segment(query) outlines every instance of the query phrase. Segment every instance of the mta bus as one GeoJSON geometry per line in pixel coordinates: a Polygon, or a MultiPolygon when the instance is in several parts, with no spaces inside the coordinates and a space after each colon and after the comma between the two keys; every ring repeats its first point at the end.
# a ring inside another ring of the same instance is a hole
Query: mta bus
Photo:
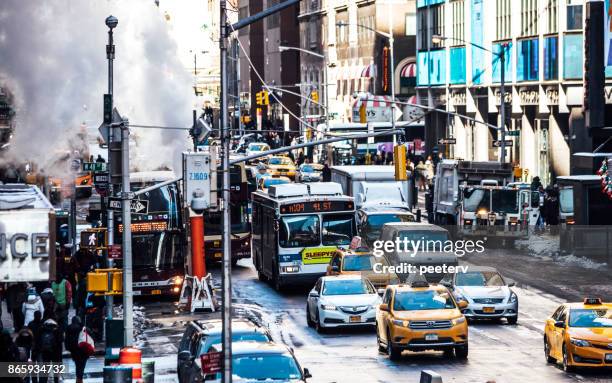
{"type": "MultiPolygon", "coordinates": [[[[133,284],[134,295],[160,295],[179,296],[185,272],[186,238],[181,213],[182,200],[178,181],[135,197],[139,199],[148,201],[148,212],[144,214],[131,214],[132,240],[133,284]]],[[[176,179],[174,173],[169,171],[136,172],[130,175],[131,190],[136,191],[166,181],[176,179]]],[[[123,225],[121,215],[116,213],[115,243],[121,243],[122,239],[123,225]]]]}
{"type": "Polygon", "coordinates": [[[355,215],[355,207],[353,198],[343,194],[341,186],[335,182],[305,184],[297,183],[273,185],[266,192],[259,190],[252,194],[252,239],[253,261],[260,280],[264,281],[269,280],[277,290],[281,290],[283,286],[299,284],[314,283],[318,278],[326,273],[326,268],[331,258],[339,247],[348,247],[356,232],[355,215]]]}
{"type": "MultiPolygon", "coordinates": [[[[247,171],[244,163],[239,163],[231,166],[230,173],[230,209],[232,263],[235,264],[239,259],[250,258],[251,254],[250,241],[251,243],[251,231],[249,219],[249,186],[247,176],[247,171]]],[[[213,261],[221,261],[223,256],[222,239],[222,211],[211,209],[204,213],[204,222],[205,254],[206,260],[213,261]]],[[[217,175],[217,196],[221,197],[222,185],[222,177],[217,175]]],[[[217,174],[222,174],[219,170],[217,174]]]]}

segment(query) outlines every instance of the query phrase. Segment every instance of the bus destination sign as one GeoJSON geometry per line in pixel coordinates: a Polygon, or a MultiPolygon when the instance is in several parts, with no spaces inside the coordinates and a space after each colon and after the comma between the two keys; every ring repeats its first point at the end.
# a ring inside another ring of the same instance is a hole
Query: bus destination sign
{"type": "Polygon", "coordinates": [[[338,211],[349,211],[354,209],[354,205],[352,201],[314,201],[310,202],[301,202],[281,205],[280,210],[280,214],[291,214],[314,213],[338,211]]]}

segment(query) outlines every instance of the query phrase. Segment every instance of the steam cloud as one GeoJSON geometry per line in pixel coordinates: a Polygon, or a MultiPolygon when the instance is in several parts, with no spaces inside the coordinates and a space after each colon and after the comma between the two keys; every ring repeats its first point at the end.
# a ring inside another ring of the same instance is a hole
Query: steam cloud
{"type": "MultiPolygon", "coordinates": [[[[67,149],[85,120],[88,126],[97,128],[102,121],[102,95],[107,92],[107,65],[105,48],[108,36],[104,20],[110,13],[119,19],[118,27],[114,31],[116,54],[114,65],[114,106],[134,124],[188,127],[191,123],[191,110],[193,106],[192,79],[177,57],[177,46],[168,33],[168,26],[152,0],[131,0],[85,1],[63,0],[44,1],[2,0],[0,4],[0,84],[7,86],[15,94],[17,115],[16,126],[8,156],[18,161],[32,160],[45,167],[57,151],[67,149]]],[[[136,148],[132,147],[133,165],[141,170],[152,169],[165,165],[179,170],[176,165],[180,163],[180,153],[188,144],[186,131],[176,131],[132,128],[132,133],[136,138],[136,148]]]]}

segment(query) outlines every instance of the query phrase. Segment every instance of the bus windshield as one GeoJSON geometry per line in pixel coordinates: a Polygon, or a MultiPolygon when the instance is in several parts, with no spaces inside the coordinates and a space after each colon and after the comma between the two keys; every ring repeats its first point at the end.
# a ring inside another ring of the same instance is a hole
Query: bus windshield
{"type": "Polygon", "coordinates": [[[136,234],[133,236],[132,243],[133,264],[134,268],[149,268],[153,267],[157,269],[172,269],[182,265],[182,257],[179,253],[180,245],[180,240],[178,235],[163,233],[156,233],[154,234],[136,234]]]}
{"type": "Polygon", "coordinates": [[[340,215],[323,215],[323,245],[349,245],[355,231],[354,228],[354,214],[342,214],[340,215]]]}
{"type": "MultiPolygon", "coordinates": [[[[250,229],[248,223],[248,217],[246,209],[246,202],[238,206],[233,206],[230,210],[231,233],[241,233],[248,232],[250,229]]],[[[222,218],[220,212],[208,212],[204,213],[205,231],[205,236],[220,235],[221,233],[221,226],[222,218]]]]}
{"type": "Polygon", "coordinates": [[[463,207],[464,211],[469,212],[476,212],[481,209],[485,209],[488,211],[489,208],[490,192],[488,189],[475,189],[471,188],[464,190],[464,196],[463,207]]]}
{"type": "Polygon", "coordinates": [[[280,221],[279,234],[279,245],[286,248],[299,247],[318,246],[320,243],[320,221],[318,215],[305,215],[301,216],[290,216],[282,217],[280,221]]]}

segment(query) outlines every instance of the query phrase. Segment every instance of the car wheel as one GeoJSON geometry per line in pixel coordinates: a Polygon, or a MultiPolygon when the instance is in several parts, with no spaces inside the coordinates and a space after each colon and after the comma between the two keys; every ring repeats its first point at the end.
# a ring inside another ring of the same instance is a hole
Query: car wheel
{"type": "Polygon", "coordinates": [[[513,317],[508,317],[507,320],[508,324],[512,325],[516,325],[518,320],[518,315],[513,317]]]}
{"type": "Polygon", "coordinates": [[[557,360],[555,358],[550,355],[550,346],[548,341],[546,337],[544,337],[544,350],[545,358],[547,363],[553,363],[557,360]]]}
{"type": "Polygon", "coordinates": [[[464,344],[466,345],[455,347],[455,354],[457,358],[461,359],[465,359],[468,357],[468,353],[469,349],[468,348],[468,344],[464,344]]]}
{"type": "Polygon", "coordinates": [[[314,324],[311,318],[309,309],[309,305],[307,302],[306,307],[306,320],[308,327],[313,327],[314,324]]]}
{"type": "Polygon", "coordinates": [[[379,334],[379,328],[377,322],[376,325],[376,331],[377,341],[378,351],[381,352],[385,352],[386,350],[387,349],[383,346],[382,341],[379,334]]]}
{"type": "Polygon", "coordinates": [[[564,344],[562,352],[563,356],[562,365],[563,363],[563,370],[566,372],[572,372],[574,371],[574,367],[570,365],[569,356],[566,349],[565,345],[564,344]]]}
{"type": "Polygon", "coordinates": [[[322,326],[320,318],[318,308],[317,311],[315,326],[316,331],[321,334],[325,332],[325,328],[322,326]]]}
{"type": "Polygon", "coordinates": [[[390,333],[388,333],[387,336],[387,348],[386,346],[388,356],[390,360],[396,361],[400,359],[401,355],[401,351],[400,349],[393,346],[393,342],[390,340],[392,339],[390,333]]]}

